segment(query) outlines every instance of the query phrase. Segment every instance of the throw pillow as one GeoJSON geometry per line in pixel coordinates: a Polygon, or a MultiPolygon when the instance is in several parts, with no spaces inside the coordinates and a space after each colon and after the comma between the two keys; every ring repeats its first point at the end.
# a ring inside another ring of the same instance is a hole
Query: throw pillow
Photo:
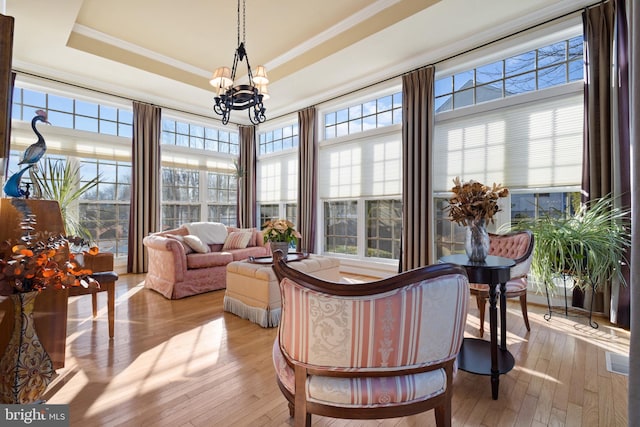
{"type": "Polygon", "coordinates": [[[199,253],[206,253],[210,252],[209,246],[203,243],[201,239],[197,236],[193,235],[186,235],[183,239],[193,250],[199,253]]]}
{"type": "Polygon", "coordinates": [[[234,249],[241,249],[246,248],[252,236],[252,232],[240,231],[235,231],[228,234],[223,247],[223,251],[234,249]]]}
{"type": "Polygon", "coordinates": [[[194,251],[184,240],[184,236],[181,235],[167,234],[166,233],[165,237],[170,238],[176,240],[182,245],[184,250],[187,255],[194,252],[194,251]]]}

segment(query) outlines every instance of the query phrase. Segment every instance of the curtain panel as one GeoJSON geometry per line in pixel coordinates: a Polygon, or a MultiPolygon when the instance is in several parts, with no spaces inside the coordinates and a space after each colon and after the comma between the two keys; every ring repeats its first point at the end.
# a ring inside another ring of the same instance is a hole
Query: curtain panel
{"type": "Polygon", "coordinates": [[[302,237],[298,247],[299,251],[311,253],[315,252],[317,218],[318,152],[318,146],[316,124],[316,107],[310,107],[298,112],[299,132],[299,147],[298,154],[299,158],[298,189],[298,227],[302,237]]]}
{"type": "Polygon", "coordinates": [[[128,244],[128,254],[127,273],[142,273],[148,271],[148,260],[142,240],[150,233],[159,231],[160,223],[160,167],[161,109],[156,106],[134,101],[133,106],[132,170],[131,199],[128,244]]]}
{"type": "Polygon", "coordinates": [[[430,179],[432,168],[432,150],[434,122],[434,78],[435,68],[431,66],[403,75],[403,118],[402,141],[402,198],[403,208],[402,219],[401,250],[399,268],[400,272],[427,265],[431,262],[433,249],[433,236],[430,224],[432,217],[431,183],[430,179]]]}
{"type": "MultiPolygon", "coordinates": [[[[583,13],[583,22],[585,37],[586,82],[584,96],[584,130],[582,186],[584,202],[611,194],[619,207],[627,209],[630,207],[630,147],[628,93],[628,64],[626,14],[624,0],[610,0],[586,9],[583,13]]],[[[605,312],[609,313],[612,322],[625,327],[630,326],[630,297],[629,288],[613,282],[604,292],[605,312]]],[[[629,283],[630,277],[628,265],[623,265],[624,278],[629,283]]]]}
{"type": "Polygon", "coordinates": [[[238,190],[237,221],[238,227],[243,228],[259,227],[260,224],[256,225],[256,217],[257,213],[256,200],[256,149],[255,126],[239,126],[240,151],[240,155],[238,177],[238,190]]]}

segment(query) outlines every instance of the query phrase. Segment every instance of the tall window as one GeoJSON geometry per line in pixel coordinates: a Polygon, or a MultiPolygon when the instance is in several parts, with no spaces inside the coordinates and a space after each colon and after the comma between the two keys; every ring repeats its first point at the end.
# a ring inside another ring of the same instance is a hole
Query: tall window
{"type": "Polygon", "coordinates": [[[510,188],[510,197],[504,206],[497,225],[507,225],[512,221],[524,217],[535,217],[556,207],[558,213],[567,212],[581,181],[583,119],[582,80],[583,76],[582,37],[573,37],[438,79],[436,83],[436,122],[434,130],[434,146],[433,179],[435,218],[435,252],[437,257],[451,253],[463,251],[464,229],[449,221],[443,211],[453,179],[457,176],[464,180],[473,179],[487,184],[500,183],[510,188]]]}
{"type": "Polygon", "coordinates": [[[268,220],[279,218],[285,218],[296,224],[296,211],[298,192],[298,163],[297,152],[299,143],[298,136],[298,124],[295,123],[258,133],[259,147],[259,155],[257,163],[257,193],[259,224],[263,225],[268,220]]]}
{"type": "MultiPolygon", "coordinates": [[[[23,87],[19,77],[13,95],[12,116],[15,121],[12,130],[12,153],[9,164],[9,174],[18,170],[17,163],[26,148],[35,141],[35,136],[31,130],[29,123],[39,109],[46,110],[51,126],[38,126],[48,144],[47,154],[40,162],[40,167],[46,167],[48,159],[80,167],[80,180],[75,184],[76,188],[96,177],[100,178],[97,187],[83,194],[79,200],[66,208],[78,217],[80,225],[90,232],[93,243],[97,244],[101,251],[112,252],[117,257],[125,256],[127,252],[131,175],[130,148],[132,132],[132,110],[130,106],[123,106],[105,96],[90,100],[85,92],[80,100],[76,96],[23,87]]],[[[29,178],[25,177],[22,182],[28,182],[29,178]]]]}
{"type": "Polygon", "coordinates": [[[320,145],[318,190],[323,206],[321,222],[323,226],[322,248],[323,252],[350,255],[358,258],[397,260],[399,256],[402,218],[401,201],[401,139],[400,126],[402,110],[401,94],[392,88],[379,96],[354,103],[340,110],[323,114],[324,119],[325,139],[320,145]]]}

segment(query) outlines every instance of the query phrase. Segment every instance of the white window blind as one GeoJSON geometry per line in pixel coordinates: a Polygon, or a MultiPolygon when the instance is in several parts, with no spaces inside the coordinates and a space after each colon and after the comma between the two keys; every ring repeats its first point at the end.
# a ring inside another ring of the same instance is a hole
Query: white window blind
{"type": "Polygon", "coordinates": [[[298,192],[298,165],[297,152],[291,152],[285,155],[282,155],[260,158],[258,162],[258,171],[257,175],[258,189],[258,193],[257,198],[259,203],[266,203],[297,200],[298,192]]]}
{"type": "Polygon", "coordinates": [[[434,129],[433,189],[437,192],[449,191],[452,186],[452,180],[458,176],[466,181],[472,179],[486,184],[499,183],[511,188],[557,187],[579,185],[581,180],[583,120],[583,97],[581,93],[572,92],[557,96],[470,114],[437,122],[434,129]]]}
{"type": "Polygon", "coordinates": [[[386,135],[364,138],[349,142],[341,142],[321,147],[319,161],[319,196],[324,199],[357,197],[398,195],[401,191],[401,135],[397,131],[386,135]]]}

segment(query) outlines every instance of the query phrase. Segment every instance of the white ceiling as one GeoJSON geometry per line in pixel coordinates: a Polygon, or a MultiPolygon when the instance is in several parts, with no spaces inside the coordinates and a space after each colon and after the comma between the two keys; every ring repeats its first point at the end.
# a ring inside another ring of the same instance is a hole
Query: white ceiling
{"type": "MultiPolygon", "coordinates": [[[[267,118],[280,116],[423,66],[577,9],[594,1],[583,0],[246,0],[246,46],[252,68],[263,64],[268,68],[270,100],[266,101],[267,118]]],[[[15,17],[13,69],[179,110],[212,117],[213,91],[208,82],[212,71],[220,65],[230,66],[237,43],[237,0],[4,0],[7,15],[15,17]]],[[[244,111],[231,114],[231,122],[246,123],[244,111]]],[[[246,73],[246,66],[241,64],[238,75],[246,73]]]]}

